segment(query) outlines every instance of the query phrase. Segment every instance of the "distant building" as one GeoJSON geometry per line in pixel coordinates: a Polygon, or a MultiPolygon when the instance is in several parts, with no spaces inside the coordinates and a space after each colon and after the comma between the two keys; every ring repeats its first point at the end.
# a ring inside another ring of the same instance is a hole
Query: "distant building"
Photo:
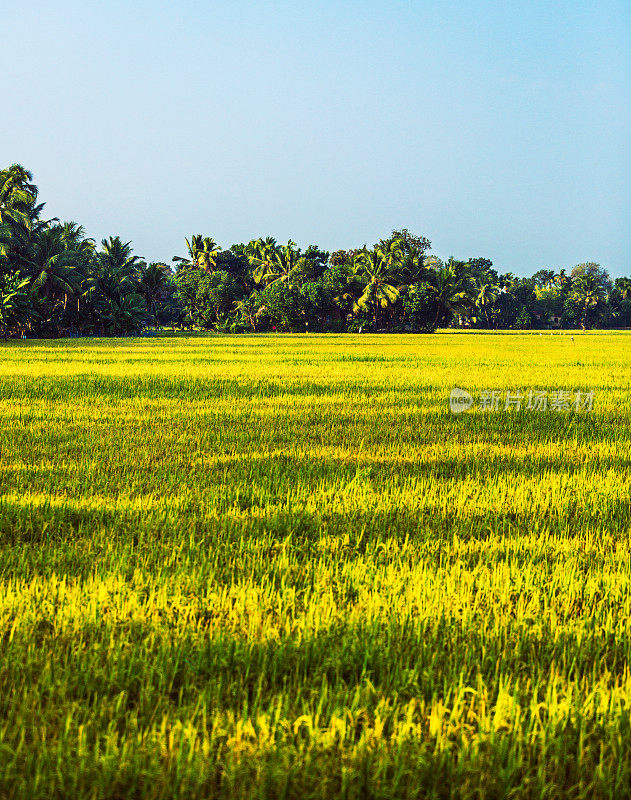
{"type": "Polygon", "coordinates": [[[561,316],[557,315],[551,315],[546,318],[543,314],[533,313],[537,321],[549,327],[560,327],[561,323],[561,316]]]}

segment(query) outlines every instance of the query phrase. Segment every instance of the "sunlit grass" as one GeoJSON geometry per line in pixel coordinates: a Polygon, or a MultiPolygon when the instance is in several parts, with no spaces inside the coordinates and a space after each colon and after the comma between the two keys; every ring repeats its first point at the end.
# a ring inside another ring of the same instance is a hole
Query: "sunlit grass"
{"type": "Polygon", "coordinates": [[[631,795],[631,655],[630,442],[631,335],[590,333],[573,335],[498,334],[409,336],[178,336],[141,340],[14,342],[0,348],[0,795],[21,798],[202,797],[619,798],[631,795]],[[592,412],[449,412],[448,396],[455,385],[477,394],[484,389],[595,390],[592,412]]]}

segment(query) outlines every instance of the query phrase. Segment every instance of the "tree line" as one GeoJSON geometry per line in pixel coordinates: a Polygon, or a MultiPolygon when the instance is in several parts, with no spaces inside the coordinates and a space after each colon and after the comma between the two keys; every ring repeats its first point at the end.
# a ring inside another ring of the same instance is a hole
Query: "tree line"
{"type": "Polygon", "coordinates": [[[186,253],[166,263],[148,263],[132,251],[131,243],[114,236],[102,240],[99,247],[78,223],[46,218],[32,174],[17,163],[0,172],[0,322],[3,338],[31,336],[123,335],[166,326],[224,332],[307,331],[355,332],[359,331],[428,332],[447,326],[493,329],[631,327],[631,278],[611,280],[606,270],[596,263],[579,264],[570,270],[541,269],[528,279],[497,271],[490,260],[480,257],[444,262],[432,255],[429,238],[398,229],[372,246],[328,253],[314,244],[303,250],[293,240],[281,245],[272,236],[222,248],[209,236],[195,235],[186,240],[186,253]]]}

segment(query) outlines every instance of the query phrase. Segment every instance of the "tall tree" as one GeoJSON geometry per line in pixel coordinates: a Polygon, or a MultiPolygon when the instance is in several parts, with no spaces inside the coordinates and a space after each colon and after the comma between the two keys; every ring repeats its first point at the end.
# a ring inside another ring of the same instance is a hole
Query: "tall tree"
{"type": "Polygon", "coordinates": [[[243,249],[243,253],[247,258],[250,265],[252,279],[257,286],[263,283],[264,277],[273,271],[273,265],[278,248],[276,239],[269,236],[264,239],[251,240],[243,249]]]}
{"type": "Polygon", "coordinates": [[[39,230],[31,239],[26,267],[33,280],[33,284],[46,300],[63,297],[65,302],[69,296],[74,294],[80,286],[82,277],[78,269],[82,262],[81,254],[77,251],[68,249],[65,242],[60,229],[56,227],[39,230]]]}
{"type": "Polygon", "coordinates": [[[204,237],[201,235],[193,235],[190,240],[185,238],[188,254],[186,257],[174,256],[172,260],[179,263],[181,267],[196,267],[204,270],[208,272],[213,272],[215,268],[217,257],[222,250],[212,237],[204,237]]]}
{"type": "Polygon", "coordinates": [[[593,262],[586,262],[577,265],[572,269],[571,274],[572,281],[584,276],[589,276],[593,277],[595,282],[602,290],[606,295],[610,292],[613,286],[609,273],[600,264],[593,262]]]}
{"type": "Polygon", "coordinates": [[[622,299],[627,300],[631,298],[631,278],[625,277],[615,279],[615,285],[616,289],[620,292],[622,299]]]}
{"type": "Polygon", "coordinates": [[[474,306],[476,295],[475,287],[466,262],[458,261],[451,258],[445,265],[435,271],[432,281],[429,285],[436,309],[433,326],[437,327],[450,321],[453,316],[468,312],[474,306]]]}
{"type": "Polygon", "coordinates": [[[574,303],[577,310],[581,328],[585,329],[596,323],[603,312],[607,296],[605,288],[598,275],[588,272],[576,276],[573,281],[571,294],[568,299],[574,303]]]}
{"type": "Polygon", "coordinates": [[[476,279],[473,284],[476,295],[475,302],[479,310],[483,314],[489,328],[492,327],[490,317],[490,313],[491,309],[497,300],[501,291],[500,287],[492,283],[488,283],[480,279],[476,279]]]}
{"type": "Polygon", "coordinates": [[[36,206],[38,190],[33,181],[33,175],[20,164],[14,164],[8,168],[0,171],[0,223],[16,225],[30,231],[32,225],[33,213],[36,208],[42,208],[36,206]]]}
{"type": "Polygon", "coordinates": [[[364,287],[361,295],[355,303],[354,310],[362,310],[372,312],[374,323],[374,330],[378,329],[380,308],[385,309],[397,302],[400,296],[399,290],[392,282],[392,275],[396,268],[400,266],[403,259],[400,241],[396,239],[377,246],[372,250],[364,249],[355,258],[356,273],[364,287]]]}
{"type": "Polygon", "coordinates": [[[93,310],[93,319],[96,327],[105,332],[119,333],[137,330],[147,316],[147,309],[144,299],[139,293],[138,273],[142,258],[133,254],[131,242],[123,242],[119,236],[102,239],[100,251],[95,255],[93,272],[85,283],[85,294],[93,310]]]}
{"type": "Polygon", "coordinates": [[[431,248],[431,241],[425,237],[411,233],[407,228],[397,230],[393,230],[390,236],[385,239],[380,240],[375,246],[386,248],[396,241],[401,254],[402,259],[409,257],[417,257],[422,259],[431,248]]]}
{"type": "Polygon", "coordinates": [[[286,245],[274,247],[264,244],[256,249],[256,254],[251,257],[254,279],[257,284],[266,287],[278,281],[287,282],[299,270],[305,268],[305,260],[295,242],[290,239],[286,245]]]}
{"type": "Polygon", "coordinates": [[[88,283],[91,290],[96,289],[109,296],[118,297],[126,293],[136,290],[139,265],[142,261],[141,257],[134,255],[130,242],[123,242],[117,235],[101,241],[101,250],[96,254],[94,274],[88,283]]]}
{"type": "Polygon", "coordinates": [[[535,283],[536,287],[542,288],[546,288],[554,284],[557,277],[555,271],[550,269],[540,269],[531,277],[535,283]]]}
{"type": "Polygon", "coordinates": [[[138,292],[144,299],[149,313],[156,327],[158,326],[158,309],[159,301],[165,300],[168,293],[172,285],[172,277],[170,268],[165,264],[153,262],[149,264],[141,262],[138,268],[138,292]]]}

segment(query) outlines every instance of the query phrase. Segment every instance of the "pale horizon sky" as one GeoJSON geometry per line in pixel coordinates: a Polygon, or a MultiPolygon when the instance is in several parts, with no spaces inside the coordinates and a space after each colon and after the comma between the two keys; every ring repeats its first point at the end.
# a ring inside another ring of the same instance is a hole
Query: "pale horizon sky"
{"type": "Polygon", "coordinates": [[[1,167],[20,162],[33,172],[47,215],[79,221],[95,239],[118,234],[148,260],[168,261],[185,250],[184,238],[196,233],[212,236],[223,246],[266,235],[332,250],[370,244],[401,226],[429,238],[438,257],[489,257],[499,271],[529,275],[541,268],[569,268],[583,261],[598,261],[614,276],[631,275],[631,3],[618,0],[443,2],[365,0],[306,2],[224,2],[141,0],[60,0],[54,4],[36,1],[3,9],[1,61],[5,94],[0,138],[1,167]]]}

